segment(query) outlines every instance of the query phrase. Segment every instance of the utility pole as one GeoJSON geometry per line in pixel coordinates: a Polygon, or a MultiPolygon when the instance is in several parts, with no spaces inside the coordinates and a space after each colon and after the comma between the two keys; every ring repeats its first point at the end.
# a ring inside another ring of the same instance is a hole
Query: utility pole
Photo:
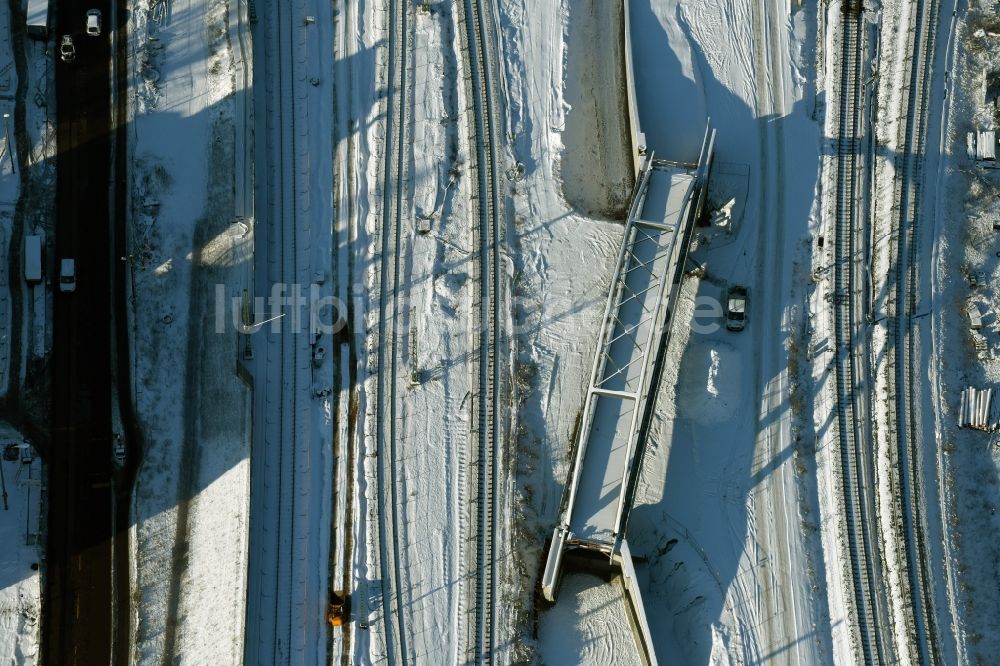
{"type": "Polygon", "coordinates": [[[2,487],[2,496],[4,508],[4,512],[9,510],[8,501],[8,495],[5,482],[5,478],[3,472],[3,465],[1,460],[0,463],[0,487],[2,487]]]}

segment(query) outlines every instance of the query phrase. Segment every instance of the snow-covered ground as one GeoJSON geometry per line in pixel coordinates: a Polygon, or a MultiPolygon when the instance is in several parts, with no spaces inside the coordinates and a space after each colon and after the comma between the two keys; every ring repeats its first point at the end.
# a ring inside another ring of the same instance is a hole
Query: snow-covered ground
{"type": "Polygon", "coordinates": [[[22,462],[22,451],[18,449],[14,461],[8,461],[1,456],[10,444],[21,445],[25,441],[22,435],[6,423],[0,423],[0,477],[3,481],[0,499],[0,599],[0,662],[22,666],[31,666],[38,663],[39,637],[41,610],[41,583],[38,569],[43,550],[39,537],[42,529],[41,512],[42,464],[30,447],[26,448],[27,458],[22,462]]]}
{"type": "MultiPolygon", "coordinates": [[[[844,556],[837,525],[840,504],[825,416],[829,402],[823,372],[814,379],[809,361],[825,293],[813,283],[813,241],[824,232],[816,202],[822,190],[823,98],[832,92],[827,40],[838,6],[807,3],[692,0],[631,0],[631,13],[640,118],[649,148],[667,159],[693,161],[708,117],[719,133],[711,203],[736,199],[732,232],[703,231],[691,256],[700,268],[684,285],[629,533],[661,659],[682,662],[833,663],[852,658],[844,556]],[[750,327],[739,335],[721,329],[719,301],[731,283],[750,286],[750,327]]],[[[512,657],[594,663],[630,661],[620,643],[629,638],[617,589],[589,576],[569,576],[557,606],[536,615],[534,591],[543,542],[557,516],[621,224],[594,216],[617,217],[628,151],[614,152],[623,129],[621,75],[591,54],[616,51],[592,26],[617,20],[609,5],[499,1],[510,160],[516,164],[508,186],[515,212],[509,247],[514,268],[516,464],[512,573],[512,657]]],[[[455,109],[448,14],[433,2],[430,13],[416,15],[414,159],[410,168],[414,219],[430,219],[430,236],[409,235],[404,255],[410,257],[410,384],[403,392],[407,442],[403,561],[410,570],[408,633],[418,655],[451,655],[461,617],[450,581],[454,555],[455,498],[462,492],[461,471],[448,464],[468,430],[464,412],[449,416],[469,377],[449,361],[463,353],[455,328],[466,306],[461,227],[451,224],[467,193],[451,168],[462,155],[449,130],[455,109]]],[[[951,538],[930,548],[932,563],[947,555],[945,573],[931,582],[950,609],[939,617],[966,616],[973,602],[993,608],[993,593],[973,594],[975,577],[994,561],[992,539],[963,539],[962,522],[984,523],[997,483],[982,471],[998,464],[992,448],[955,446],[980,434],[941,434],[944,511],[928,510],[929,523],[947,522],[951,538]]],[[[933,293],[955,304],[947,314],[935,315],[934,354],[942,368],[957,354],[938,344],[965,345],[955,280],[933,293]]],[[[954,257],[945,233],[935,235],[938,272],[1000,267],[982,248],[986,225],[969,249],[954,257]]],[[[994,380],[989,364],[982,373],[932,371],[938,428],[943,433],[948,395],[965,382],[994,380]]],[[[967,661],[967,641],[989,655],[993,611],[956,624],[957,651],[967,661]]],[[[942,180],[957,192],[967,187],[968,169],[954,167],[964,140],[946,123],[942,180]]],[[[886,2],[886,73],[902,60],[903,6],[886,2]]],[[[939,76],[952,26],[946,1],[938,42],[939,76]]],[[[982,174],[971,190],[979,202],[996,193],[982,174]]],[[[977,299],[992,309],[991,291],[980,287],[977,299]]],[[[893,130],[889,112],[878,129],[881,137],[893,130]]],[[[377,182],[377,161],[368,160],[366,176],[377,182]]],[[[379,131],[370,127],[364,142],[378,146],[379,131]]],[[[939,211],[951,211],[942,195],[932,198],[939,211]]],[[[937,119],[944,88],[933,88],[937,119]]],[[[368,581],[379,561],[366,557],[368,581]]],[[[888,75],[879,85],[899,87],[888,75]]],[[[904,600],[894,585],[893,605],[904,600]]]]}
{"type": "MultiPolygon", "coordinates": [[[[871,488],[876,496],[878,548],[885,584],[884,606],[892,633],[883,638],[902,660],[912,659],[921,645],[913,635],[913,606],[927,605],[932,626],[923,632],[939,649],[944,664],[956,661],[955,644],[947,639],[952,612],[946,587],[951,575],[944,559],[939,493],[937,409],[932,400],[932,392],[920,372],[910,379],[911,413],[893,421],[895,399],[890,378],[895,369],[889,362],[894,320],[886,316],[905,307],[902,301],[894,303],[891,288],[896,258],[893,253],[899,239],[895,230],[900,183],[908,172],[898,170],[907,147],[901,144],[905,123],[917,118],[917,127],[926,122],[925,151],[916,158],[922,165],[923,181],[913,184],[923,192],[917,204],[915,242],[919,280],[911,332],[917,369],[930,366],[934,351],[928,307],[937,298],[931,294],[930,274],[931,250],[939,231],[935,224],[938,170],[948,150],[941,142],[943,121],[947,126],[949,53],[955,2],[941,2],[931,72],[926,76],[928,95],[926,111],[907,110],[912,52],[908,41],[915,32],[913,8],[909,3],[883,2],[878,17],[873,65],[880,75],[866,94],[875,98],[870,131],[875,142],[872,165],[873,181],[870,200],[871,296],[864,306],[872,310],[868,350],[872,373],[868,388],[872,412],[869,425],[876,473],[871,488]],[[929,595],[925,598],[911,582],[902,514],[908,510],[923,534],[929,595]],[[905,425],[912,417],[917,435],[912,444],[917,468],[916,495],[905,504],[898,470],[907,461],[899,459],[897,436],[911,439],[905,425]]],[[[845,538],[836,539],[837,526],[827,532],[826,546],[828,559],[840,558],[843,566],[828,569],[829,589],[843,591],[840,595],[831,594],[831,619],[856,617],[846,577],[845,538]]],[[[824,369],[826,352],[815,357],[816,381],[826,392],[817,391],[815,420],[818,429],[826,420],[836,395],[831,374],[824,369]]],[[[848,624],[834,627],[835,653],[843,658],[853,647],[848,624]]],[[[814,308],[819,312],[828,308],[818,296],[831,288],[826,278],[819,276],[814,308]]],[[[818,270],[830,259],[830,249],[816,251],[818,270]]],[[[814,343],[822,343],[827,336],[821,317],[814,343]]],[[[824,506],[824,515],[839,516],[841,507],[824,506]]],[[[832,444],[834,428],[826,430],[832,444]]],[[[836,17],[831,11],[830,24],[833,28],[836,17]]],[[[834,69],[832,53],[828,65],[834,69]]]]}
{"type": "MultiPolygon", "coordinates": [[[[516,555],[512,564],[519,578],[517,602],[512,619],[520,628],[515,655],[526,658],[538,648],[532,635],[535,585],[544,542],[556,521],[601,320],[623,230],[622,222],[590,218],[567,203],[565,177],[572,175],[604,186],[587,192],[589,200],[602,191],[611,196],[610,205],[587,207],[599,211],[620,207],[612,198],[618,183],[631,176],[628,145],[614,145],[620,140],[615,130],[591,136],[574,134],[579,140],[569,143],[563,133],[582,123],[569,117],[582,111],[598,114],[590,123],[609,128],[621,121],[624,91],[617,82],[597,78],[609,70],[589,67],[587,59],[570,61],[566,39],[580,39],[574,21],[589,22],[590,3],[581,3],[576,10],[556,2],[539,3],[505,0],[500,3],[513,158],[524,165],[524,176],[512,185],[515,215],[511,249],[514,266],[517,434],[512,455],[517,465],[517,495],[514,508],[516,555]],[[578,86],[585,91],[604,91],[591,103],[570,109],[567,98],[578,86]],[[616,146],[621,155],[613,160],[595,158],[614,154],[616,146]],[[605,160],[619,168],[604,171],[605,160]],[[569,15],[578,9],[583,16],[569,15]],[[573,162],[571,171],[563,164],[573,162]]],[[[607,663],[613,653],[606,651],[618,641],[598,640],[591,655],[597,663],[607,663]]],[[[614,614],[626,611],[621,594],[605,599],[614,614]]],[[[558,642],[556,648],[569,637],[561,630],[538,635],[558,642]]],[[[605,630],[605,623],[581,631],[591,637],[605,630]]],[[[580,584],[590,586],[593,581],[586,577],[580,584]]]]}
{"type": "Polygon", "coordinates": [[[560,601],[555,607],[540,618],[538,631],[539,645],[537,656],[541,662],[550,666],[572,666],[581,664],[638,663],[640,658],[627,617],[621,610],[625,602],[623,588],[619,580],[609,582],[592,575],[573,573],[565,576],[561,584],[560,601]]]}
{"type": "MultiPolygon", "coordinates": [[[[469,136],[472,111],[462,77],[469,76],[467,58],[460,50],[459,37],[466,29],[454,4],[436,2],[410,10],[413,64],[409,86],[413,99],[412,119],[406,130],[411,151],[404,165],[402,223],[398,231],[400,245],[398,310],[393,312],[395,339],[377,340],[381,289],[392,290],[392,284],[379,285],[383,262],[394,262],[393,255],[381,255],[383,235],[389,233],[384,196],[384,103],[368,107],[361,96],[358,123],[368,130],[361,135],[357,174],[362,184],[357,203],[360,229],[355,254],[356,277],[366,298],[356,302],[366,314],[365,335],[356,335],[362,353],[364,445],[357,497],[362,524],[355,559],[357,581],[354,614],[368,631],[356,632],[355,659],[381,661],[398,649],[419,662],[465,662],[475,650],[476,594],[474,522],[477,490],[474,462],[479,441],[473,426],[477,330],[473,329],[479,253],[475,242],[469,136]],[[377,414],[378,345],[382,345],[388,361],[394,344],[400,370],[394,386],[387,370],[382,388],[398,402],[395,431],[384,453],[377,453],[376,427],[388,427],[389,416],[377,414]],[[387,494],[395,493],[397,504],[379,494],[377,454],[383,456],[387,494]],[[390,539],[381,529],[384,522],[394,533],[390,539]],[[387,470],[394,464],[396,488],[387,470]],[[398,561],[399,577],[395,584],[392,575],[398,561]]],[[[508,483],[498,485],[501,532],[495,539],[502,587],[516,585],[513,569],[506,566],[509,537],[508,483]]],[[[502,588],[497,597],[496,653],[499,660],[508,660],[510,620],[502,588]]],[[[361,16],[363,44],[385,45],[388,16],[376,11],[361,16]]],[[[377,48],[376,85],[384,85],[386,49],[377,48]]],[[[501,280],[501,291],[509,289],[509,280],[501,280]]]]}
{"type": "MultiPolygon", "coordinates": [[[[812,467],[812,440],[794,400],[800,382],[795,363],[803,316],[804,280],[818,169],[819,127],[813,119],[815,14],[810,6],[791,9],[786,3],[677,1],[648,3],[659,24],[643,33],[653,43],[658,32],[666,34],[678,64],[667,69],[693,88],[695,101],[683,104],[666,94],[663,104],[679,115],[682,127],[698,105],[718,131],[715,174],[710,204],[720,205],[734,197],[744,210],[730,234],[709,233],[695,239],[692,257],[705,271],[687,281],[673,339],[630,532],[633,553],[647,556],[651,588],[645,605],[666,639],[658,646],[660,657],[692,661],[817,663],[828,659],[829,639],[822,587],[823,558],[819,551],[816,497],[807,473],[812,467]],[[748,330],[737,334],[719,328],[718,304],[729,284],[749,285],[748,330]]],[[[642,126],[653,149],[649,125],[665,115],[664,108],[649,107],[642,126]]],[[[633,3],[633,18],[644,10],[647,3],[633,3]]],[[[634,21],[634,41],[643,34],[634,21]]],[[[643,110],[643,88],[636,89],[643,110]]]]}
{"type": "Polygon", "coordinates": [[[237,33],[239,3],[218,3],[201,0],[134,0],[129,11],[130,57],[129,153],[131,217],[128,230],[132,347],[142,452],[134,490],[133,521],[134,659],[241,663],[246,579],[249,457],[249,390],[236,374],[237,336],[229,324],[224,334],[216,333],[215,284],[225,285],[227,296],[238,295],[249,282],[249,226],[236,223],[235,202],[236,144],[237,104],[236,60],[241,58],[237,33]]]}
{"type": "Polygon", "coordinates": [[[464,132],[458,123],[459,93],[457,38],[457,17],[454,8],[436,4],[432,11],[414,12],[413,124],[412,129],[413,152],[403,218],[413,221],[403,234],[404,301],[396,324],[403,369],[396,389],[400,407],[397,434],[400,454],[398,487],[400,526],[396,544],[386,544],[386,553],[398,547],[404,575],[401,593],[406,609],[401,623],[411,657],[438,663],[454,660],[468,648],[466,633],[476,618],[467,601],[469,543],[469,496],[467,460],[476,442],[471,429],[469,395],[475,382],[470,365],[475,350],[470,323],[475,285],[469,277],[477,260],[468,227],[470,182],[463,172],[469,149],[460,142],[464,132]],[[430,222],[429,233],[414,233],[418,219],[430,222]]]}
{"type": "MultiPolygon", "coordinates": [[[[789,394],[797,380],[786,371],[785,349],[797,323],[793,262],[808,225],[818,139],[810,111],[808,9],[787,17],[781,4],[634,1],[642,123],[658,156],[690,161],[708,114],[719,130],[720,197],[735,196],[740,215],[732,235],[700,239],[695,257],[707,271],[687,284],[677,327],[688,331],[700,297],[718,298],[727,281],[751,285],[751,325],[743,335],[716,330],[676,336],[657,421],[630,539],[641,543],[650,614],[662,620],[659,650],[678,659],[786,657],[817,660],[824,650],[822,596],[814,593],[815,539],[810,520],[809,485],[797,481],[789,394]],[[788,260],[777,289],[766,289],[775,257],[788,260]],[[793,195],[778,196],[783,173],[801,174],[793,195]],[[778,515],[754,511],[757,505],[784,507],[778,515]],[[726,530],[707,519],[727,515],[726,530]],[[692,95],[665,93],[680,85],[692,95]],[[668,68],[648,64],[666,58],[668,68]]],[[[199,656],[220,663],[240,661],[246,525],[248,394],[233,371],[236,340],[209,335],[204,323],[217,281],[232,295],[249,282],[245,227],[232,225],[231,170],[214,166],[234,163],[232,134],[241,106],[233,67],[236,25],[218,6],[192,0],[137,4],[132,18],[135,89],[130,145],[135,172],[131,250],[139,414],[146,445],[136,490],[137,658],[199,656]],[[205,422],[204,401],[231,405],[226,421],[205,422]]],[[[513,275],[517,431],[510,459],[518,468],[515,486],[503,485],[501,524],[516,535],[501,542],[501,582],[498,647],[510,661],[564,651],[567,621],[595,647],[578,655],[597,662],[622,653],[626,624],[598,622],[559,606],[542,616],[538,645],[532,636],[534,583],[542,543],[558,512],[574,432],[622,226],[590,215],[618,211],[631,181],[628,146],[622,144],[622,81],[598,59],[569,56],[601,16],[552,2],[541,5],[502,0],[500,7],[509,147],[505,157],[514,212],[509,246],[513,275]]],[[[413,143],[402,257],[407,296],[402,318],[400,413],[400,544],[378,544],[373,458],[358,454],[352,657],[377,662],[386,652],[379,553],[398,547],[404,572],[402,621],[412,656],[436,661],[460,659],[474,614],[463,599],[463,518],[470,509],[461,458],[471,441],[468,415],[472,250],[469,246],[466,123],[455,12],[445,3],[430,3],[430,11],[414,10],[413,143]],[[429,233],[414,233],[417,220],[429,221],[429,233]]],[[[376,94],[386,15],[368,6],[351,16],[347,40],[353,83],[350,115],[359,129],[343,165],[355,174],[339,182],[358,195],[338,215],[355,234],[355,278],[366,285],[379,244],[381,132],[376,94]]],[[[622,619],[622,597],[584,577],[568,579],[566,599],[622,619]]],[[[321,432],[333,423],[321,400],[316,411],[321,432]]],[[[318,225],[316,253],[333,256],[318,225]]],[[[371,394],[361,392],[359,414],[370,414],[371,394]]]]}
{"type": "Polygon", "coordinates": [[[933,544],[940,586],[947,592],[937,597],[949,606],[939,611],[944,648],[956,663],[991,663],[1000,649],[1000,594],[994,582],[1000,571],[997,507],[1000,502],[1000,452],[995,434],[957,429],[958,392],[967,386],[996,388],[1000,378],[997,293],[994,286],[1000,278],[1000,247],[994,226],[1000,219],[997,196],[1000,191],[1000,171],[981,168],[966,156],[966,133],[978,129],[997,129],[998,121],[993,102],[985,98],[985,74],[1000,67],[997,48],[1000,18],[989,3],[974,3],[967,16],[960,13],[952,26],[945,12],[940,40],[953,30],[954,60],[941,62],[949,72],[949,97],[938,101],[944,116],[940,134],[927,137],[928,147],[941,155],[938,166],[927,174],[928,227],[933,220],[933,232],[925,242],[933,244],[931,267],[926,271],[923,300],[931,314],[922,334],[927,371],[923,406],[934,420],[926,424],[936,435],[928,448],[928,481],[937,481],[940,506],[931,511],[930,527],[946,537],[933,544]],[[984,313],[984,328],[976,334],[971,329],[967,311],[973,303],[984,313]],[[981,286],[970,285],[974,276],[981,286]]]}
{"type": "MultiPolygon", "coordinates": [[[[834,527],[835,488],[811,418],[808,323],[819,298],[809,285],[811,239],[817,235],[822,135],[816,91],[826,91],[822,8],[777,0],[630,0],[639,114],[648,145],[660,158],[694,161],[708,117],[719,133],[710,205],[735,199],[732,230],[699,230],[678,308],[629,532],[659,658],[668,663],[835,663],[849,654],[845,609],[834,527]],[[741,334],[722,329],[720,301],[731,284],[750,286],[749,325],[741,334]]],[[[309,122],[295,128],[311,145],[302,213],[309,210],[307,277],[353,303],[357,362],[335,386],[334,336],[312,341],[330,352],[311,371],[308,435],[308,462],[291,471],[312,484],[295,534],[309,540],[307,557],[326,563],[331,520],[333,447],[354,457],[351,517],[351,624],[332,633],[333,659],[385,663],[391,640],[385,632],[404,628],[408,659],[429,663],[464,662],[474,621],[468,540],[473,491],[463,462],[476,445],[471,416],[475,247],[471,247],[468,102],[455,3],[413,3],[412,111],[399,270],[405,290],[399,315],[398,526],[395,543],[380,543],[374,429],[374,350],[382,224],[386,12],[382,2],[337,8],[299,0],[293,16],[323,21],[300,52],[310,56],[295,66],[309,122]],[[384,556],[398,551],[400,588],[390,591],[384,556]],[[401,617],[384,616],[386,594],[400,595],[401,617]]],[[[133,505],[135,661],[243,662],[250,478],[251,391],[236,371],[241,343],[225,313],[226,334],[216,334],[216,283],[227,299],[263,283],[252,274],[254,227],[245,119],[255,108],[244,85],[238,1],[133,0],[130,13],[131,329],[143,451],[133,505]]],[[[616,3],[498,0],[505,117],[500,159],[510,216],[507,232],[513,349],[514,420],[505,462],[514,473],[500,485],[496,659],[553,663],[637,663],[620,584],[583,574],[567,574],[555,607],[535,608],[541,550],[560,508],[600,321],[623,228],[620,217],[632,180],[621,72],[604,53],[618,54],[616,3]]],[[[989,286],[970,293],[955,275],[980,271],[1000,279],[1000,251],[990,246],[999,172],[975,171],[963,157],[966,118],[954,111],[945,132],[935,251],[932,384],[927,413],[938,415],[943,509],[936,519],[947,527],[942,581],[954,616],[953,639],[964,663],[995,654],[1000,593],[979,581],[995,568],[998,449],[987,436],[953,429],[954,395],[960,386],[1000,381],[1000,368],[991,357],[977,365],[952,359],[973,357],[962,308],[969,293],[991,311],[996,300],[989,286]]],[[[17,631],[0,631],[0,655],[25,663],[36,648],[37,575],[23,569],[34,553],[23,547],[0,568],[0,600],[5,613],[17,599],[17,631]]],[[[326,649],[325,572],[301,572],[309,589],[282,588],[308,621],[309,651],[326,649]]],[[[967,107],[976,96],[991,37],[975,37],[963,22],[960,44],[968,44],[953,105],[967,107]]]]}
{"type": "MultiPolygon", "coordinates": [[[[811,442],[801,436],[790,398],[799,380],[787,357],[801,323],[802,277],[818,166],[819,128],[811,118],[814,15],[808,7],[791,14],[784,3],[631,0],[631,12],[640,120],[649,148],[666,159],[695,161],[707,116],[718,130],[715,204],[736,198],[737,221],[731,235],[710,234],[697,241],[693,258],[705,266],[705,274],[685,284],[651,438],[629,536],[635,556],[649,559],[639,572],[648,580],[645,602],[662,660],[681,661],[823,660],[828,650],[814,490],[806,480],[811,442]],[[743,334],[719,329],[721,310],[713,310],[730,282],[751,286],[750,325],[743,334]]],[[[561,196],[555,165],[562,159],[587,156],[585,148],[569,143],[566,80],[580,75],[563,39],[586,6],[525,5],[502,2],[515,157],[527,166],[524,181],[516,185],[518,286],[519,376],[524,378],[517,449],[520,468],[519,529],[537,541],[524,540],[521,565],[529,582],[537,575],[538,548],[554,522],[584,390],[621,225],[589,219],[570,209],[561,196]]],[[[594,651],[581,656],[593,664],[609,660],[614,641],[594,640],[594,651]]],[[[550,655],[566,636],[540,632],[538,652],[550,655]]],[[[601,180],[604,164],[590,160],[588,176],[601,180]]],[[[613,91],[607,81],[589,82],[583,86],[613,91]]]]}

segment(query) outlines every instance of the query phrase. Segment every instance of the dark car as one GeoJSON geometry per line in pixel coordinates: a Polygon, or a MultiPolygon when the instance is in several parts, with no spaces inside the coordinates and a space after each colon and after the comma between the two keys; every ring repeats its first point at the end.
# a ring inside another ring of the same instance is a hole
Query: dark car
{"type": "Polygon", "coordinates": [[[726,329],[732,331],[740,331],[744,329],[747,320],[748,290],[746,287],[738,286],[733,285],[729,288],[726,301],[726,329]]]}
{"type": "Polygon", "coordinates": [[[63,62],[70,63],[74,61],[76,56],[76,49],[71,35],[63,35],[60,45],[60,57],[63,62]]]}

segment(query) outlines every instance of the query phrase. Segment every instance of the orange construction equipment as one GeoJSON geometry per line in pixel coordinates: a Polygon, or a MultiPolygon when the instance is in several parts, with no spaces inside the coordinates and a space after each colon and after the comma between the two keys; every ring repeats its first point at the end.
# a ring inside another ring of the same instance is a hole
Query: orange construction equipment
{"type": "Polygon", "coordinates": [[[338,627],[342,626],[349,609],[348,596],[341,592],[330,591],[327,613],[327,622],[333,627],[338,627]]]}

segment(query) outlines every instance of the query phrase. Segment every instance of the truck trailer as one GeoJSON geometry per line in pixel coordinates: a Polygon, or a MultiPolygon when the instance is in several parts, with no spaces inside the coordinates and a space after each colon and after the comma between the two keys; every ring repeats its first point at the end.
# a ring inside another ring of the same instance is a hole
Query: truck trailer
{"type": "Polygon", "coordinates": [[[36,284],[41,282],[43,278],[42,255],[42,239],[41,235],[26,235],[24,238],[24,253],[23,257],[24,279],[29,284],[36,284]]]}
{"type": "Polygon", "coordinates": [[[28,0],[26,18],[26,31],[29,37],[42,40],[48,39],[48,28],[49,0],[28,0]]]}

